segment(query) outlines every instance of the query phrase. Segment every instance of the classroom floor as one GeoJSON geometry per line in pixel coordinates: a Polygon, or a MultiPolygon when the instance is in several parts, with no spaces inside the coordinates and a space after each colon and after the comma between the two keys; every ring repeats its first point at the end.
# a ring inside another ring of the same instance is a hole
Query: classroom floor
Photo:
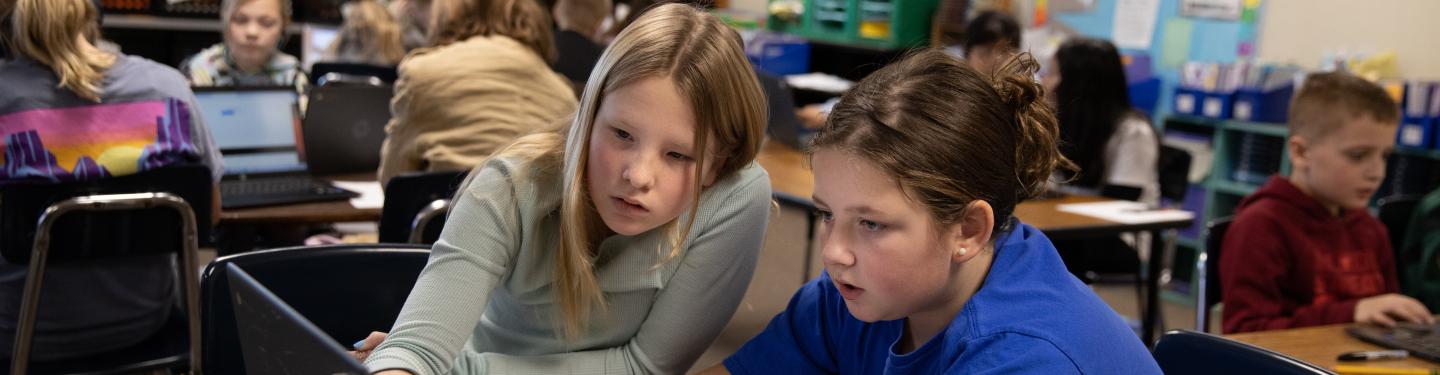
{"type": "MultiPolygon", "coordinates": [[[[747,340],[762,330],[773,316],[784,309],[792,295],[804,283],[803,266],[804,259],[805,215],[798,210],[782,209],[771,219],[755,273],[746,295],[734,316],[718,338],[696,363],[692,372],[716,365],[739,348],[747,340]]],[[[1132,325],[1138,326],[1137,294],[1132,284],[1094,285],[1095,292],[1121,315],[1132,321],[1132,325]]],[[[1164,329],[1194,329],[1194,309],[1189,306],[1162,300],[1164,329]]],[[[813,279],[822,268],[817,250],[812,255],[809,274],[813,279]]],[[[199,258],[202,267],[216,257],[214,249],[202,249],[199,258]]]]}

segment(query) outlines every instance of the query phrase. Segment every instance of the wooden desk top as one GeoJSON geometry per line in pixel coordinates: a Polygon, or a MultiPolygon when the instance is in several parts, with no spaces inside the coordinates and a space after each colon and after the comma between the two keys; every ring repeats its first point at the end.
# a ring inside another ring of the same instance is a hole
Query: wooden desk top
{"type": "Polygon", "coordinates": [[[779,142],[767,140],[756,158],[757,162],[766,169],[771,180],[771,186],[773,191],[809,200],[813,192],[814,184],[814,179],[809,167],[809,163],[805,154],[779,142]]]}
{"type": "MultiPolygon", "coordinates": [[[[370,208],[362,209],[354,207],[348,200],[332,201],[263,207],[232,209],[222,209],[219,220],[223,224],[277,224],[324,223],[370,221],[379,221],[381,208],[370,208]]],[[[328,179],[344,181],[373,181],[376,176],[372,173],[335,176],[328,179]]]]}
{"type": "MultiPolygon", "coordinates": [[[[1258,346],[1296,358],[1327,369],[1332,369],[1339,363],[1336,359],[1339,354],[1356,351],[1386,350],[1384,348],[1361,341],[1348,335],[1344,331],[1348,324],[1334,325],[1228,335],[1224,337],[1258,346]]],[[[1346,362],[1343,364],[1353,366],[1426,369],[1440,368],[1440,365],[1411,357],[1403,360],[1346,362]]]]}
{"type": "Polygon", "coordinates": [[[223,209],[219,218],[222,224],[267,224],[290,223],[323,223],[369,221],[379,221],[381,209],[377,208],[370,208],[362,209],[354,207],[348,200],[263,207],[236,209],[223,209]]]}
{"type": "MultiPolygon", "coordinates": [[[[1041,230],[1051,239],[1064,238],[1089,238],[1131,232],[1178,228],[1189,226],[1192,220],[1138,224],[1122,224],[1088,216],[1059,211],[1056,206],[1060,204],[1094,202],[1111,200],[1103,197],[1073,195],[1060,198],[1026,201],[1016,206],[1014,215],[1024,222],[1041,230]]],[[[769,172],[773,191],[808,201],[813,192],[814,180],[804,153],[778,142],[767,141],[757,156],[757,162],[769,172]]]]}

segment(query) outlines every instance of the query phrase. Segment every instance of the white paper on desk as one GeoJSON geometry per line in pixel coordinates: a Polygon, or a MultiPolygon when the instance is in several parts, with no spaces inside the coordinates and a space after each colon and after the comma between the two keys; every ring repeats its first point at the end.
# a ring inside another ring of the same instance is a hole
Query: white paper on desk
{"type": "Polygon", "coordinates": [[[382,208],[384,201],[384,195],[380,184],[376,181],[331,181],[334,185],[341,188],[359,193],[360,197],[352,198],[350,202],[356,208],[364,209],[375,208],[382,208]]]}
{"type": "Polygon", "coordinates": [[[1101,202],[1060,204],[1056,206],[1059,211],[1094,217],[1117,223],[1128,224],[1141,224],[1177,220],[1190,220],[1194,218],[1194,214],[1187,211],[1172,209],[1151,209],[1144,203],[1128,201],[1105,201],[1101,202]]]}
{"type": "Polygon", "coordinates": [[[837,76],[821,73],[807,73],[805,74],[787,75],[785,78],[787,84],[793,87],[831,93],[838,95],[849,89],[855,83],[837,76]]]}

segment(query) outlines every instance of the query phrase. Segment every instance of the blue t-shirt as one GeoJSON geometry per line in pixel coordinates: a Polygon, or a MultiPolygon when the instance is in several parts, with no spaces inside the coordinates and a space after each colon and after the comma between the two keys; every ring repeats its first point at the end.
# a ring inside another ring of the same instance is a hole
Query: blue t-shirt
{"type": "Polygon", "coordinates": [[[863,374],[1012,374],[1016,373],[1161,374],[1159,367],[1133,331],[1085,285],[1069,274],[1050,241],[1036,229],[1015,221],[1015,229],[997,240],[994,260],[981,288],[942,332],[909,354],[895,354],[895,347],[904,330],[904,320],[865,323],[850,315],[844,301],[826,273],[805,285],[792,299],[786,310],[775,317],[766,329],[723,363],[732,374],[798,374],[821,373],[863,374]]]}

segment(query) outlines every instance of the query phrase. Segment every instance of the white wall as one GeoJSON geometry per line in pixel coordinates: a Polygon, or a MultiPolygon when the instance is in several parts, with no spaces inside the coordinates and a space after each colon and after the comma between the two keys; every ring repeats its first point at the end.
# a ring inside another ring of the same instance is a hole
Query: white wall
{"type": "Polygon", "coordinates": [[[729,0],[729,7],[733,9],[738,9],[755,12],[760,14],[764,14],[767,8],[768,0],[729,0]]]}
{"type": "Polygon", "coordinates": [[[1316,68],[1326,50],[1339,51],[1381,52],[1391,50],[1397,53],[1399,75],[1403,78],[1440,79],[1440,1],[1432,0],[1265,0],[1259,27],[1257,56],[1263,61],[1295,63],[1307,68],[1316,68]]]}

